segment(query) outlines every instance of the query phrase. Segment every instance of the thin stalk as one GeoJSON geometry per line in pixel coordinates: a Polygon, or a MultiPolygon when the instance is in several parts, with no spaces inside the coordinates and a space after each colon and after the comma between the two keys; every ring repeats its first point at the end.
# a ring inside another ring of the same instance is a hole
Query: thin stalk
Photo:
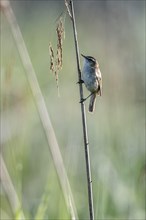
{"type": "Polygon", "coordinates": [[[5,0],[6,1],[0,1],[0,6],[1,6],[10,26],[16,45],[21,59],[30,88],[40,117],[40,120],[44,129],[48,144],[48,146],[52,155],[53,160],[58,176],[59,181],[62,188],[62,189],[66,204],[72,220],[74,220],[78,219],[76,208],[74,201],[73,196],[70,185],[67,175],[62,156],[60,150],[51,121],[48,113],[44,98],[43,97],[37,78],[32,64],[21,32],[14,14],[9,1],[5,0]]]}
{"type": "Polygon", "coordinates": [[[15,219],[20,220],[25,220],[25,218],[22,208],[22,206],[19,200],[18,196],[11,179],[7,169],[5,163],[1,154],[0,152],[0,180],[3,187],[3,189],[4,189],[10,203],[14,216],[15,219]]]}
{"type": "MultiPolygon", "coordinates": [[[[88,198],[89,208],[90,220],[94,220],[94,212],[93,201],[92,184],[91,176],[90,161],[89,148],[88,135],[87,130],[86,115],[84,102],[81,102],[81,106],[82,122],[83,128],[84,144],[85,152],[86,170],[87,175],[88,193],[88,198]]],[[[77,35],[77,32],[75,18],[73,2],[73,0],[70,0],[70,4],[72,19],[71,19],[72,21],[74,37],[75,48],[76,52],[76,60],[77,64],[78,76],[79,82],[81,81],[81,72],[80,67],[79,50],[77,35]]],[[[82,100],[83,98],[83,88],[82,83],[79,83],[80,99],[82,100]]]]}

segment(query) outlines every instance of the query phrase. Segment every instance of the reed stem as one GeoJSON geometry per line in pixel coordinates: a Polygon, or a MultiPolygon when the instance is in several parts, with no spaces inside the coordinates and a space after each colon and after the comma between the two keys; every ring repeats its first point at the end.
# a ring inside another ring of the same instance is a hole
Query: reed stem
{"type": "MultiPolygon", "coordinates": [[[[90,220],[94,220],[94,212],[93,201],[92,184],[91,176],[90,159],[89,148],[88,135],[87,128],[86,115],[84,102],[81,102],[81,106],[82,122],[83,128],[84,146],[85,152],[86,170],[87,175],[88,193],[88,198],[89,208],[90,220]]],[[[70,0],[70,4],[72,19],[71,19],[72,21],[74,37],[75,48],[76,54],[76,60],[77,64],[78,76],[79,82],[81,81],[81,75],[79,53],[79,49],[77,36],[77,32],[75,18],[73,2],[73,0],[70,0]]],[[[81,101],[83,98],[83,88],[82,83],[79,83],[80,98],[81,101]]]]}

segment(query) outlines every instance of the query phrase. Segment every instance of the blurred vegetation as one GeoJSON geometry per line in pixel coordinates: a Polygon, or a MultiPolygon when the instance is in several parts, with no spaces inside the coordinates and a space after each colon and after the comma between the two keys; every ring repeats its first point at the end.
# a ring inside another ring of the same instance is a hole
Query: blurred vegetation
{"type": "MultiPolygon", "coordinates": [[[[96,219],[133,219],[141,220],[145,218],[145,183],[146,171],[145,148],[145,10],[145,1],[119,1],[106,0],[102,1],[75,1],[75,10],[80,50],[83,54],[97,57],[103,77],[103,96],[97,100],[95,113],[92,115],[87,112],[87,118],[90,148],[95,215],[96,219]]],[[[27,219],[70,219],[67,210],[50,153],[48,149],[46,138],[32,96],[19,55],[8,24],[3,14],[1,12],[1,119],[2,123],[1,142],[3,156],[16,191],[22,204],[23,211],[27,219]]],[[[71,22],[66,16],[65,25],[65,39],[63,47],[63,68],[59,76],[60,97],[58,99],[55,78],[49,69],[49,42],[56,46],[56,18],[65,10],[64,1],[25,1],[10,1],[22,33],[42,91],[44,96],[60,147],[72,189],[78,213],[80,219],[88,219],[87,190],[81,119],[77,78],[76,62],[71,22]]],[[[13,215],[4,191],[1,187],[1,219],[13,219],[13,215]]],[[[85,106],[88,110],[88,100],[85,106]]],[[[85,90],[85,96],[89,93],[85,90]]]]}

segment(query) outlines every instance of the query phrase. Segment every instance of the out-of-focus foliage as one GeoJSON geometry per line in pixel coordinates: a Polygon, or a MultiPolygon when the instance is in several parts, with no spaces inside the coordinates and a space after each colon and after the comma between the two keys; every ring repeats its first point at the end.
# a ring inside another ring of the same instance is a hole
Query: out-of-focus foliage
{"type": "MultiPolygon", "coordinates": [[[[87,112],[87,118],[90,148],[95,214],[96,219],[112,218],[139,219],[144,219],[144,198],[146,169],[145,152],[145,36],[145,12],[144,1],[75,1],[75,10],[80,50],[83,54],[97,57],[103,77],[103,96],[97,100],[95,113],[92,115],[87,112]]],[[[21,201],[24,212],[28,219],[69,219],[61,190],[42,126],[40,121],[17,49],[5,17],[1,14],[1,114],[2,126],[1,139],[3,156],[15,188],[21,201]]],[[[72,189],[78,213],[80,219],[88,219],[87,190],[84,154],[79,96],[75,55],[72,28],[70,19],[67,15],[65,22],[65,39],[63,47],[63,68],[59,76],[60,97],[58,99],[55,78],[49,69],[49,42],[56,46],[56,18],[65,10],[64,1],[10,1],[22,32],[33,65],[37,75],[58,140],[72,189]]],[[[2,219],[12,219],[11,209],[2,188],[1,193],[1,211],[2,219]]],[[[88,101],[86,101],[86,109],[88,109],[88,101]]],[[[85,90],[85,97],[89,93],[85,90]]]]}

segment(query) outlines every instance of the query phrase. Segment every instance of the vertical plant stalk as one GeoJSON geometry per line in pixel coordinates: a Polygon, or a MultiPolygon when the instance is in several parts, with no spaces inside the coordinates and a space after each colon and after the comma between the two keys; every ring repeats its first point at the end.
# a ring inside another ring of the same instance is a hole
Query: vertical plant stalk
{"type": "Polygon", "coordinates": [[[30,87],[40,118],[42,124],[45,132],[48,144],[58,176],[58,177],[62,190],[68,210],[70,214],[72,220],[74,220],[78,219],[77,213],[72,193],[71,189],[64,164],[63,160],[57,140],[55,134],[54,130],[52,126],[51,122],[47,109],[37,78],[33,67],[22,35],[16,19],[10,4],[8,0],[4,0],[6,1],[0,1],[0,6],[2,9],[7,19],[11,29],[17,48],[27,77],[30,87]]]}
{"type": "Polygon", "coordinates": [[[21,220],[25,220],[25,219],[21,204],[18,197],[17,193],[12,182],[9,174],[4,161],[2,156],[0,152],[0,181],[4,189],[7,196],[13,212],[14,216],[14,218],[18,220],[18,219],[21,220]]]}
{"type": "MultiPolygon", "coordinates": [[[[88,193],[89,212],[90,216],[90,220],[94,220],[94,212],[93,201],[92,184],[91,176],[90,161],[89,148],[88,135],[87,130],[86,115],[84,102],[81,102],[81,111],[82,117],[83,131],[84,141],[85,155],[86,169],[87,175],[88,193]]],[[[76,25],[75,18],[73,2],[73,0],[70,0],[70,4],[72,19],[71,19],[72,21],[74,37],[75,48],[76,52],[76,60],[77,64],[78,76],[79,82],[81,81],[81,75],[80,64],[79,53],[79,49],[77,35],[76,25]]],[[[82,83],[79,83],[80,99],[82,100],[83,98],[83,88],[82,83]]]]}

